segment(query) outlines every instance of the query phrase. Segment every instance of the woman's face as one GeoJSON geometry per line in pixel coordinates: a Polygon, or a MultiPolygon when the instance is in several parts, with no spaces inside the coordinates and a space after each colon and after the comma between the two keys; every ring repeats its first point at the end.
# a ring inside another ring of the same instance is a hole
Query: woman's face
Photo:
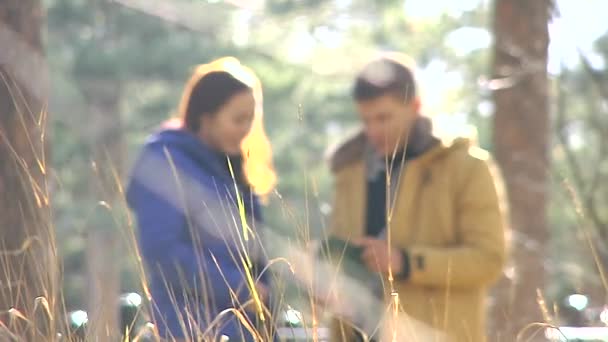
{"type": "Polygon", "coordinates": [[[229,155],[241,154],[241,143],[250,131],[254,117],[255,107],[255,101],[252,90],[245,90],[234,95],[216,112],[211,115],[202,115],[200,129],[198,134],[200,139],[212,147],[219,151],[229,155]]]}

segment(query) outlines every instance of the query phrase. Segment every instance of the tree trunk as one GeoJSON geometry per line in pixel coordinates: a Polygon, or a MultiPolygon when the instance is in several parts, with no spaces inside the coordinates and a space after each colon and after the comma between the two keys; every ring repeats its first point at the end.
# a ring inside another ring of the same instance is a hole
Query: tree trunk
{"type": "MultiPolygon", "coordinates": [[[[41,30],[43,22],[43,9],[39,0],[3,0],[0,4],[0,307],[0,321],[9,327],[10,331],[22,340],[49,341],[55,334],[55,323],[60,323],[55,314],[56,308],[61,302],[57,297],[58,273],[54,234],[50,220],[49,197],[46,179],[46,152],[44,136],[46,121],[45,107],[48,101],[47,88],[47,76],[41,39],[41,30]]],[[[8,340],[6,330],[0,327],[0,340],[8,340]]]]}
{"type": "Polygon", "coordinates": [[[509,197],[511,231],[511,245],[513,268],[512,277],[503,280],[496,292],[496,301],[493,308],[490,341],[515,341],[515,336],[529,324],[535,322],[543,322],[543,316],[537,301],[537,290],[544,291],[546,250],[549,238],[546,213],[549,190],[549,160],[550,124],[548,102],[547,60],[548,48],[548,23],[551,6],[551,0],[495,0],[494,27],[495,41],[493,67],[493,79],[490,84],[495,104],[494,129],[494,144],[496,159],[502,170],[509,197]]]}
{"type": "Polygon", "coordinates": [[[89,231],[87,239],[87,264],[88,296],[87,300],[89,317],[88,330],[87,335],[89,339],[98,341],[109,340],[120,340],[119,321],[119,297],[120,293],[119,262],[117,256],[119,252],[118,247],[117,234],[107,230],[93,228],[89,231]]]}
{"type": "Polygon", "coordinates": [[[119,80],[96,78],[82,78],[79,83],[88,106],[88,113],[91,130],[88,136],[94,172],[91,180],[90,194],[95,200],[107,203],[108,207],[97,206],[97,226],[88,227],[87,243],[88,287],[89,338],[96,340],[120,339],[119,322],[120,267],[125,261],[120,259],[124,253],[120,252],[118,230],[115,220],[124,208],[120,207],[118,197],[123,195],[118,191],[124,169],[123,154],[124,148],[119,105],[121,92],[119,80]]]}

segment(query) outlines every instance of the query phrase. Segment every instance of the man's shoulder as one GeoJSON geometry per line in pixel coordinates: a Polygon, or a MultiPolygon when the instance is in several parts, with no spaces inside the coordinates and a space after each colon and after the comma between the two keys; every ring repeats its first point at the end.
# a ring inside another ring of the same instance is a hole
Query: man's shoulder
{"type": "Polygon", "coordinates": [[[454,147],[452,147],[448,157],[448,161],[445,165],[445,171],[450,173],[462,182],[466,183],[474,179],[490,179],[498,185],[502,186],[502,175],[498,166],[489,151],[482,148],[472,141],[464,141],[468,139],[461,139],[461,141],[455,143],[454,147]]]}
{"type": "Polygon", "coordinates": [[[465,181],[473,177],[477,177],[483,173],[490,171],[491,174],[495,175],[495,164],[489,151],[482,148],[477,145],[474,140],[467,138],[460,137],[449,141],[442,141],[438,151],[434,152],[441,158],[433,158],[439,162],[431,163],[431,168],[440,173],[449,175],[461,181],[465,181]]]}
{"type": "Polygon", "coordinates": [[[339,172],[348,166],[359,161],[363,160],[364,155],[367,145],[367,139],[362,128],[358,128],[352,132],[348,136],[329,148],[326,153],[326,160],[327,160],[331,171],[335,174],[339,172]]]}
{"type": "Polygon", "coordinates": [[[445,149],[450,160],[453,162],[465,165],[470,163],[476,164],[482,162],[489,162],[492,158],[490,152],[478,146],[472,139],[465,137],[460,137],[443,144],[445,149]]]}

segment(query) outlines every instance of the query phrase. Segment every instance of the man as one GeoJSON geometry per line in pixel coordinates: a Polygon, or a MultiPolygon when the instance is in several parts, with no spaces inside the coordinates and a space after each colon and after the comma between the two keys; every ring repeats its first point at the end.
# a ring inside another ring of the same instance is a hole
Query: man
{"type": "MultiPolygon", "coordinates": [[[[381,275],[382,283],[380,294],[386,308],[397,307],[393,315],[391,332],[398,341],[416,339],[422,342],[436,338],[415,336],[421,329],[406,329],[407,321],[420,323],[451,341],[485,341],[485,299],[487,288],[500,276],[505,259],[504,216],[497,189],[497,183],[488,153],[473,145],[469,139],[461,138],[443,141],[432,135],[430,120],[420,115],[420,103],[412,70],[396,56],[384,56],[366,65],[356,78],[353,95],[363,126],[363,131],[338,146],[330,156],[331,168],[335,178],[335,194],[329,234],[362,249],[360,260],[367,270],[381,275]]],[[[352,331],[345,324],[332,332],[337,341],[357,341],[352,331]]]]}

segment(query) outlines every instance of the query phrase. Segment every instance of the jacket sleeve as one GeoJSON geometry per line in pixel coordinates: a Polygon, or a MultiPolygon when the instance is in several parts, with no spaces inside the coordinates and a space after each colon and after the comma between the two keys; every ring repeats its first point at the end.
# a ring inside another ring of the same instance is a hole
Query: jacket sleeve
{"type": "Polygon", "coordinates": [[[456,203],[455,213],[457,234],[459,239],[459,245],[452,247],[414,246],[408,250],[410,258],[410,282],[415,284],[442,287],[468,288],[488,286],[501,275],[505,260],[504,215],[499,198],[498,185],[500,184],[491,171],[489,162],[482,159],[470,158],[471,165],[459,187],[454,199],[456,203]]]}
{"type": "MultiPolygon", "coordinates": [[[[149,153],[143,157],[135,171],[127,193],[128,199],[135,213],[139,229],[139,249],[149,272],[161,277],[169,286],[181,288],[186,287],[213,299],[218,306],[230,305],[233,299],[242,304],[248,297],[249,292],[245,287],[245,278],[240,268],[220,258],[230,255],[223,241],[213,238],[199,243],[205,248],[196,248],[189,236],[189,224],[186,214],[185,204],[176,199],[180,196],[176,192],[185,185],[178,182],[185,181],[170,170],[166,159],[155,153],[149,153]]],[[[179,155],[171,155],[176,167],[171,170],[179,169],[179,155]]]]}

